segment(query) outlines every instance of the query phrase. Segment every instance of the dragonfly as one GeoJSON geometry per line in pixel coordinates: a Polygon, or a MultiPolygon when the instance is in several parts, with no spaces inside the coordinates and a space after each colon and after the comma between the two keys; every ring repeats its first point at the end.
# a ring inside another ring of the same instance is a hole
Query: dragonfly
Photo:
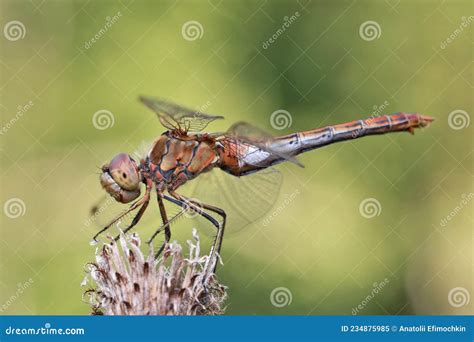
{"type": "MultiPolygon", "coordinates": [[[[171,225],[189,209],[215,226],[216,233],[209,254],[210,260],[220,255],[227,218],[226,210],[214,204],[206,203],[180,194],[180,187],[199,176],[217,168],[239,180],[264,171],[279,163],[288,162],[303,166],[295,157],[299,154],[338,142],[374,135],[396,132],[409,132],[413,134],[415,129],[428,126],[435,118],[417,113],[398,113],[374,117],[275,137],[246,122],[236,122],[226,132],[208,133],[202,132],[211,122],[225,118],[219,115],[212,115],[189,109],[162,99],[141,96],[140,101],[154,112],[166,130],[153,142],[147,154],[137,161],[130,154],[120,153],[101,168],[100,182],[104,190],[118,202],[122,204],[133,203],[119,215],[112,220],[93,237],[93,241],[97,241],[98,236],[132,212],[137,211],[130,223],[123,230],[124,234],[137,225],[150,203],[152,191],[156,191],[156,197],[162,223],[148,241],[150,245],[159,233],[164,232],[164,242],[155,254],[157,259],[171,238],[171,225]],[[181,210],[172,217],[168,216],[164,201],[177,205],[181,210]],[[143,196],[139,199],[142,183],[145,188],[143,196]]],[[[258,196],[276,196],[270,193],[262,193],[258,196]]],[[[212,268],[215,272],[217,262],[212,268]]]]}

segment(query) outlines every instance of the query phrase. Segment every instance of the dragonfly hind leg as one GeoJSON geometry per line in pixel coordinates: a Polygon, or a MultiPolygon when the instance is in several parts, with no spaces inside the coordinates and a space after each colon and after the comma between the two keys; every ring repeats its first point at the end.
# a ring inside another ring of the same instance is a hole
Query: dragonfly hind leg
{"type": "Polygon", "coordinates": [[[199,203],[188,198],[184,196],[178,194],[172,191],[168,192],[173,196],[175,200],[170,199],[169,197],[165,196],[165,198],[186,208],[190,208],[211,222],[215,226],[217,230],[217,234],[215,238],[209,254],[209,262],[206,267],[208,272],[210,267],[214,274],[217,267],[217,258],[216,253],[220,254],[223,238],[226,220],[226,215],[225,211],[219,208],[203,203],[199,203]],[[222,217],[222,222],[219,222],[214,218],[202,209],[206,209],[215,213],[222,217]]]}
{"type": "Polygon", "coordinates": [[[170,220],[168,220],[166,210],[164,206],[163,199],[163,194],[159,192],[157,194],[157,199],[162,220],[163,224],[152,236],[148,241],[148,244],[151,244],[153,240],[161,231],[165,230],[165,240],[161,246],[155,254],[156,259],[163,251],[167,243],[169,243],[171,236],[170,223],[179,217],[179,213],[170,220]]]}

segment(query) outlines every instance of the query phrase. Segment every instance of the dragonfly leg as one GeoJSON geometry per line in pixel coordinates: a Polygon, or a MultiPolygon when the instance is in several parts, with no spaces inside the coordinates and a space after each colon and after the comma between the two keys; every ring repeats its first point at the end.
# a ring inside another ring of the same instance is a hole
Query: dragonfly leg
{"type": "Polygon", "coordinates": [[[220,224],[220,228],[218,228],[218,234],[216,237],[216,242],[215,244],[217,252],[219,254],[222,246],[223,237],[225,228],[226,220],[227,215],[226,215],[225,211],[220,208],[210,205],[202,203],[201,202],[201,206],[204,208],[214,212],[222,217],[222,221],[220,224]]]}
{"type": "MultiPolygon", "coordinates": [[[[158,229],[149,240],[149,243],[151,243],[156,235],[163,229],[164,229],[165,233],[165,240],[164,242],[155,255],[156,259],[162,252],[169,241],[171,237],[170,223],[167,217],[166,209],[165,209],[163,201],[163,197],[162,193],[158,191],[157,194],[157,199],[160,212],[162,219],[163,224],[162,229],[158,229]]],[[[175,216],[173,219],[177,218],[175,216]]]]}
{"type": "MultiPolygon", "coordinates": [[[[125,234],[135,226],[139,221],[143,215],[143,214],[146,210],[149,203],[149,194],[148,197],[143,203],[138,212],[135,216],[132,221],[123,231],[124,235],[125,234]]],[[[113,239],[116,241],[120,238],[120,234],[113,239]]]]}
{"type": "Polygon", "coordinates": [[[198,203],[184,196],[178,194],[173,191],[168,191],[172,196],[183,205],[183,204],[187,207],[192,209],[202,216],[209,220],[217,229],[218,231],[211,249],[208,260],[211,260],[212,265],[208,267],[212,267],[212,271],[214,274],[217,266],[216,256],[216,252],[220,253],[225,225],[226,219],[226,213],[222,209],[206,204],[202,203],[198,203]],[[210,215],[205,212],[202,208],[212,211],[216,213],[222,217],[223,221],[220,223],[214,218],[210,215]]]}
{"type": "Polygon", "coordinates": [[[96,241],[97,237],[108,229],[122,218],[132,211],[141,206],[140,210],[134,218],[130,226],[127,227],[124,232],[128,231],[132,227],[139,221],[148,204],[150,198],[151,186],[147,185],[146,191],[144,196],[140,199],[134,203],[125,211],[114,219],[102,229],[94,235],[93,240],[96,241]]]}

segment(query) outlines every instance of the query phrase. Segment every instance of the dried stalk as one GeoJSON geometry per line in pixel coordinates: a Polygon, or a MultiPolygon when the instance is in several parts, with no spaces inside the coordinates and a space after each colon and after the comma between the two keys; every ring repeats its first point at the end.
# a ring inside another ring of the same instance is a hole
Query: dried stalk
{"type": "Polygon", "coordinates": [[[96,252],[96,262],[88,264],[86,268],[87,274],[83,286],[89,281],[95,284],[94,288],[87,290],[84,296],[92,307],[93,314],[117,315],[218,315],[224,312],[223,304],[227,296],[226,287],[219,283],[214,273],[210,272],[217,260],[210,260],[208,256],[200,256],[199,238],[197,232],[193,230],[193,241],[188,241],[189,249],[189,257],[185,259],[181,246],[175,242],[167,245],[161,258],[156,261],[151,248],[146,258],[140,249],[140,239],[136,233],[127,238],[122,233],[118,245],[113,239],[96,252]]]}

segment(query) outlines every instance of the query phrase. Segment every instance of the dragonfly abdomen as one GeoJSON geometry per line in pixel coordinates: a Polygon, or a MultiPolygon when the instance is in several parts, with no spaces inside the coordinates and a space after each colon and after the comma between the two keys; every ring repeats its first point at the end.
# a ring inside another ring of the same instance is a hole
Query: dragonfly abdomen
{"type": "Polygon", "coordinates": [[[226,150],[232,152],[221,156],[219,166],[225,171],[238,176],[249,174],[282,162],[286,161],[299,154],[337,142],[359,138],[365,136],[382,134],[394,132],[407,131],[413,133],[414,129],[424,127],[434,120],[431,117],[418,114],[404,113],[399,113],[391,115],[387,115],[349,122],[347,123],[310,130],[273,138],[266,143],[266,148],[260,148],[257,146],[248,146],[243,142],[234,143],[232,140],[227,142],[226,150]]]}
{"type": "Polygon", "coordinates": [[[418,114],[404,113],[399,113],[391,115],[386,115],[360,120],[350,122],[296,133],[285,136],[275,138],[271,145],[272,149],[292,156],[337,142],[359,138],[365,136],[382,134],[394,132],[407,131],[413,133],[415,128],[419,128],[427,126],[434,119],[430,117],[418,114]]]}

